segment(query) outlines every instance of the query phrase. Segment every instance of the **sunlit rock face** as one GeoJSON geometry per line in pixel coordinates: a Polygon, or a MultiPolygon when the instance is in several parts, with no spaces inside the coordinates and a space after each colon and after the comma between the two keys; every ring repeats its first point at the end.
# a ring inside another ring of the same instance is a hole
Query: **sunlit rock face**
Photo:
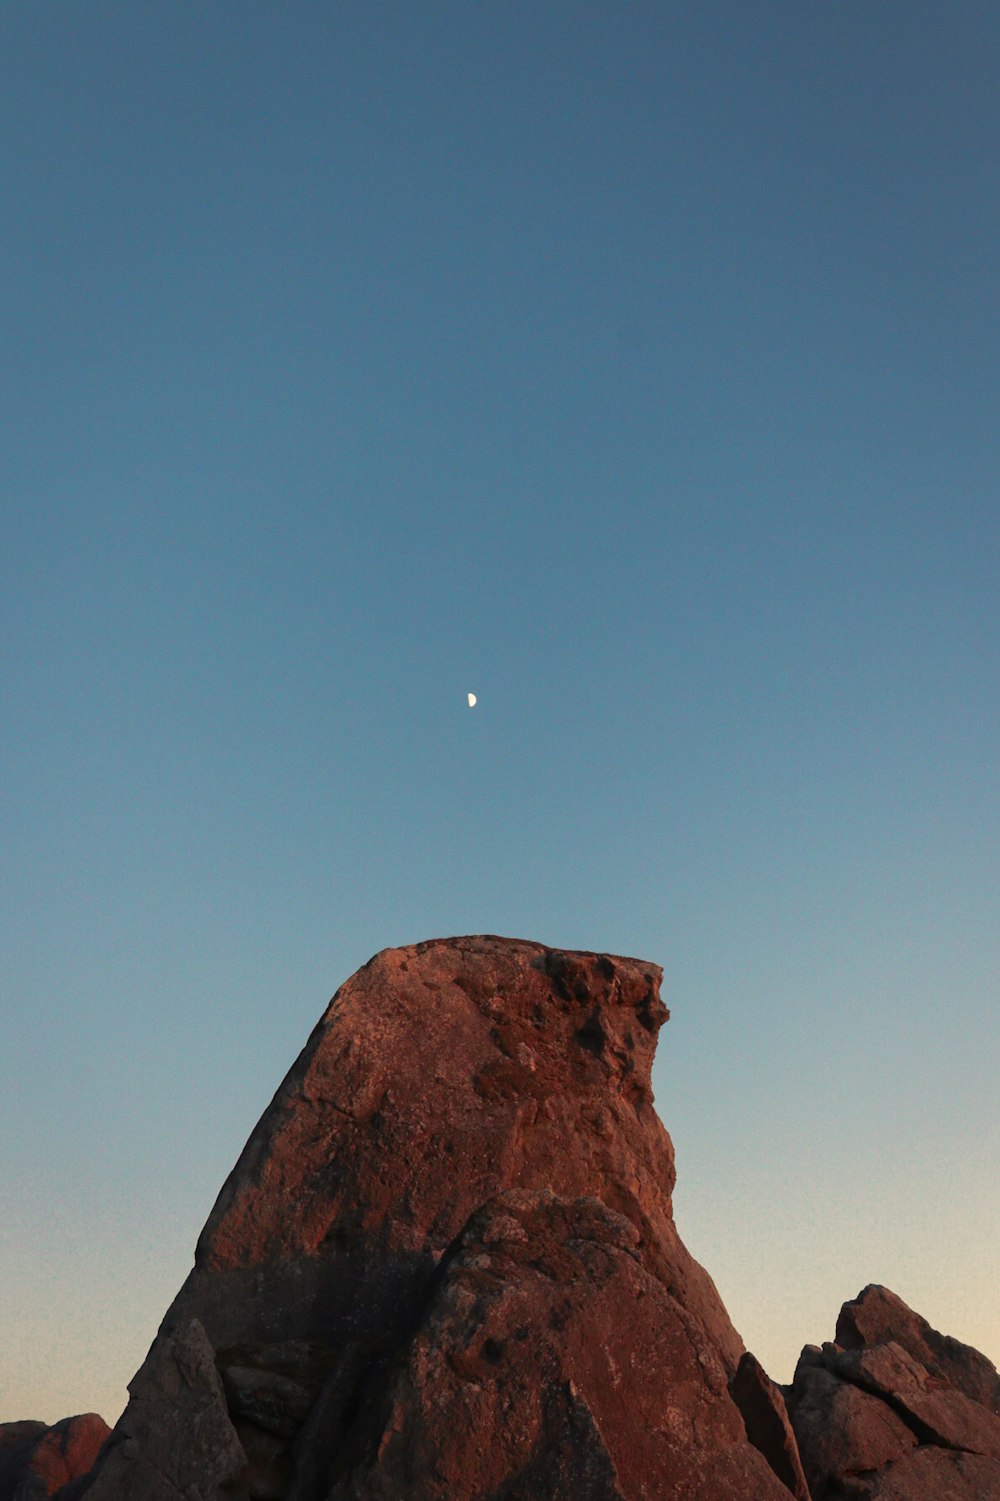
{"type": "Polygon", "coordinates": [[[728,1385],[744,1350],[709,1277],[682,1247],[672,1220],[673,1152],[651,1100],[650,1071],[658,1030],[666,1018],[657,966],[605,954],[560,952],[529,942],[471,936],[382,952],[340,989],[252,1134],[199,1239],[193,1271],[166,1316],[87,1497],[212,1498],[464,1497],[504,1495],[782,1497],[788,1493],[750,1442],[728,1385]]]}
{"type": "Polygon", "coordinates": [[[935,1330],[888,1289],[872,1284],[841,1309],[834,1342],[803,1349],[791,1388],[786,1391],[787,1406],[814,1501],[836,1501],[846,1496],[861,1501],[1000,1501],[1000,1386],[994,1366],[981,1353],[935,1330]]]}
{"type": "MultiPolygon", "coordinates": [[[[853,1496],[898,1501],[996,1501],[995,1372],[984,1358],[938,1335],[883,1289],[870,1289],[842,1312],[837,1345],[805,1351],[794,1386],[783,1392],[744,1349],[709,1277],[682,1246],[672,1220],[673,1151],[653,1106],[649,1079],[658,1030],[667,1018],[655,964],[488,936],[435,941],[380,953],[339,990],[248,1141],[199,1238],[194,1263],[130,1389],[130,1404],[88,1475],[67,1476],[58,1501],[569,1501],[824,1501],[853,1496]]],[[[0,1488],[0,1501],[28,1501],[43,1491],[0,1488]]]]}

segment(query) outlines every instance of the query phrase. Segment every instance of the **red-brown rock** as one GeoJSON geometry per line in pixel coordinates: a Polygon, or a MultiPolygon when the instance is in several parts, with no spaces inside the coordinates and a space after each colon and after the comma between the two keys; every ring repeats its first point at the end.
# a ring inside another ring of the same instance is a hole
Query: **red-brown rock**
{"type": "Polygon", "coordinates": [[[72,1481],[90,1471],[111,1430],[98,1414],[88,1413],[64,1419],[53,1425],[29,1421],[0,1425],[0,1501],[32,1501],[37,1498],[53,1496],[72,1481]]]}
{"type": "Polygon", "coordinates": [[[871,1286],[843,1307],[837,1326],[838,1342],[804,1349],[786,1402],[814,1500],[904,1501],[1000,1501],[1000,1420],[994,1410],[997,1374],[988,1360],[975,1350],[937,1332],[886,1288],[871,1286]]]}
{"type": "Polygon", "coordinates": [[[861,1349],[843,1350],[831,1347],[824,1361],[837,1376],[888,1401],[923,1442],[1000,1459],[1000,1418],[943,1380],[933,1375],[894,1341],[861,1349]]]}
{"type": "Polygon", "coordinates": [[[542,1187],[570,1195],[596,1193],[637,1225],[647,1255],[717,1339],[734,1370],[743,1349],[710,1279],[682,1247],[672,1221],[673,1151],[651,1103],[650,1072],[657,1031],[669,1014],[659,999],[659,967],[604,955],[564,953],[513,940],[469,937],[383,951],[342,987],[247,1144],[198,1242],[195,1274],[180,1296],[226,1344],[245,1338],[311,1337],[312,1323],[300,1329],[296,1312],[305,1283],[312,1306],[322,1301],[335,1324],[367,1308],[371,1332],[381,1332],[385,1305],[413,1296],[423,1287],[436,1259],[480,1203],[511,1186],[542,1187]],[[236,1311],[240,1327],[226,1330],[226,1310],[236,1311]],[[253,1302],[252,1332],[245,1326],[253,1302]]]}
{"type": "MultiPolygon", "coordinates": [[[[650,1065],[664,1010],[655,965],[497,938],[464,938],[382,952],[339,990],[249,1140],[204,1227],[194,1263],[130,1389],[130,1403],[89,1477],[70,1481],[59,1501],[616,1501],[810,1501],[862,1501],[996,1501],[995,1418],[981,1399],[995,1390],[995,1373],[982,1356],[936,1333],[883,1289],[870,1289],[843,1311],[841,1344],[805,1351],[793,1387],[783,1395],[743,1348],[709,1277],[684,1249],[672,1220],[673,1148],[651,1104],[650,1065]]],[[[22,1431],[5,1454],[39,1437],[22,1431]]]]}
{"type": "Polygon", "coordinates": [[[886,1402],[838,1378],[821,1364],[813,1364],[812,1352],[804,1351],[787,1398],[788,1408],[813,1501],[825,1501],[853,1478],[871,1474],[907,1455],[918,1443],[916,1436],[886,1402]]]}
{"type": "Polygon", "coordinates": [[[727,1386],[744,1349],[709,1277],[681,1244],[671,1214],[674,1151],[651,1102],[650,1065],[665,1011],[655,964],[495,938],[458,938],[380,953],[339,990],[242,1152],[198,1242],[194,1269],[168,1312],[86,1501],[324,1501],[349,1495],[484,1501],[492,1477],[502,1477],[506,1496],[584,1495],[662,1501],[766,1501],[787,1494],[749,1439],[727,1386]],[[503,1212],[492,1201],[511,1190],[521,1195],[503,1212]],[[480,1302],[458,1307],[479,1282],[480,1302]]]}
{"type": "Polygon", "coordinates": [[[854,1494],[866,1501],[1000,1501],[1000,1469],[995,1462],[976,1455],[934,1447],[914,1449],[912,1455],[880,1472],[863,1491],[852,1492],[845,1490],[841,1494],[848,1497],[854,1494]]]}
{"type": "Polygon", "coordinates": [[[479,1210],[445,1259],[422,1321],[405,1352],[368,1403],[368,1417],[334,1467],[328,1501],[380,1501],[408,1495],[432,1501],[502,1496],[513,1501],[616,1501],[680,1497],[695,1501],[788,1501],[788,1493],[746,1436],[741,1418],[729,1397],[723,1360],[700,1326],[643,1264],[635,1225],[591,1197],[569,1201],[544,1192],[512,1191],[479,1210]]]}
{"type": "Polygon", "coordinates": [[[976,1349],[938,1331],[887,1288],[871,1283],[854,1299],[843,1305],[837,1322],[835,1340],[845,1350],[893,1342],[902,1347],[934,1376],[943,1376],[951,1386],[995,1413],[1000,1413],[1000,1378],[994,1365],[976,1349]]]}

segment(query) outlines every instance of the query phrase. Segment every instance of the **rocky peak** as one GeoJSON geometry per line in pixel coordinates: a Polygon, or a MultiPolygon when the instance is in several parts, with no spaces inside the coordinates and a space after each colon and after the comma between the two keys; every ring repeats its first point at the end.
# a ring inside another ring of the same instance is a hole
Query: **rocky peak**
{"type": "Polygon", "coordinates": [[[651,1108],[650,1071],[657,1031],[668,1014],[658,996],[658,967],[597,954],[565,954],[528,943],[485,937],[435,941],[380,953],[339,990],[243,1151],[198,1242],[197,1266],[216,1272],[297,1256],[341,1256],[354,1237],[365,1241],[379,1228],[388,1245],[401,1251],[447,1245],[473,1207],[501,1187],[554,1175],[567,1187],[584,1189],[601,1172],[638,1219],[645,1213],[633,1186],[620,1181],[613,1158],[656,1159],[656,1184],[646,1186],[650,1212],[669,1215],[674,1170],[670,1145],[651,1108]]]}
{"type": "MultiPolygon", "coordinates": [[[[448,1246],[462,1246],[503,1194],[542,1195],[504,1211],[503,1224],[520,1214],[522,1248],[530,1269],[508,1276],[535,1289],[529,1302],[541,1309],[554,1286],[550,1258],[571,1227],[608,1215],[624,1282],[682,1346],[697,1352],[676,1411],[674,1445],[700,1447],[691,1403],[712,1410],[735,1476],[760,1471],[761,1497],[783,1490],[747,1437],[726,1385],[744,1349],[708,1276],[683,1247],[672,1221],[673,1151],[652,1103],[650,1073],[657,1033],[666,1018],[658,966],[614,955],[560,951],[533,943],[477,935],[381,952],[340,988],[260,1120],[223,1189],[198,1242],[194,1269],[167,1314],[149,1357],[130,1387],[132,1399],[88,1494],[95,1501],[142,1492],[151,1501],[193,1495],[191,1432],[204,1434],[199,1497],[325,1498],[351,1457],[353,1484],[362,1494],[373,1455],[358,1449],[360,1432],[374,1433],[390,1389],[444,1296],[441,1278],[458,1276],[448,1246]]],[[[589,1387],[557,1336],[543,1365],[557,1386],[589,1387]]],[[[555,1319],[586,1324],[583,1275],[571,1249],[559,1249],[580,1292],[555,1319]]],[[[499,1476],[529,1457],[507,1448],[498,1429],[493,1466],[499,1476]]],[[[540,1335],[528,1318],[530,1340],[517,1369],[541,1369],[540,1335]]],[[[500,1402],[527,1400],[519,1385],[506,1392],[502,1362],[494,1374],[500,1402]]],[[[588,1428],[579,1397],[558,1421],[588,1428]]],[[[601,1441],[621,1470],[623,1450],[606,1431],[601,1441]]],[[[634,1348],[621,1354],[639,1369],[652,1357],[634,1348]]],[[[535,1440],[544,1448],[549,1430],[539,1419],[535,1440]]],[[[431,1440],[413,1430],[414,1454],[431,1440]]],[[[433,1444],[448,1446],[448,1432],[435,1430],[433,1444]]]]}
{"type": "MultiPolygon", "coordinates": [[[[849,1496],[898,1501],[999,1501],[994,1369],[982,1357],[933,1330],[884,1289],[869,1289],[841,1312],[836,1344],[804,1350],[793,1386],[783,1392],[744,1349],[710,1278],[684,1248],[672,1219],[673,1149],[651,1101],[650,1075],[657,1034],[668,1014],[659,997],[660,968],[638,960],[486,936],[439,940],[382,952],[339,989],[248,1140],[199,1237],[194,1262],[130,1388],[130,1403],[88,1476],[86,1464],[60,1472],[59,1501],[501,1501],[826,1501],[849,1496]]],[[[0,1440],[0,1501],[38,1496],[39,1471],[2,1465],[50,1443],[43,1425],[26,1424],[0,1440]]]]}
{"type": "Polygon", "coordinates": [[[936,1376],[941,1376],[958,1390],[995,1413],[1000,1413],[1000,1379],[993,1364],[978,1351],[950,1336],[941,1334],[889,1289],[876,1284],[869,1284],[856,1298],[843,1305],[836,1325],[835,1342],[844,1350],[853,1350],[895,1342],[936,1376]]]}

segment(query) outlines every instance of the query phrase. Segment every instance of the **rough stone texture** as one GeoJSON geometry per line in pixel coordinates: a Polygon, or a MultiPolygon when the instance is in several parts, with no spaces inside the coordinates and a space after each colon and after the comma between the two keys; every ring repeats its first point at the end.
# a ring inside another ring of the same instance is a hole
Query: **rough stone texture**
{"type": "Polygon", "coordinates": [[[935,1376],[894,1342],[868,1348],[843,1351],[832,1345],[825,1359],[835,1375],[889,1401],[909,1425],[925,1442],[1000,1458],[1000,1418],[935,1376]]]}
{"type": "Polygon", "coordinates": [[[843,1308],[837,1325],[838,1342],[804,1349],[786,1402],[814,1500],[896,1501],[1000,1501],[1000,1420],[994,1410],[997,1372],[982,1354],[934,1330],[889,1290],[871,1285],[843,1308]]]}
{"type": "MultiPolygon", "coordinates": [[[[464,938],[382,952],[339,990],[262,1118],[223,1189],[198,1243],[194,1264],[130,1389],[130,1403],[89,1475],[67,1469],[60,1501],[789,1501],[848,1501],[999,1501],[995,1371],[982,1356],[933,1330],[884,1289],[870,1288],[842,1311],[837,1344],[804,1350],[793,1386],[783,1394],[744,1350],[711,1281],[681,1244],[672,1220],[673,1148],[651,1104],[650,1069],[663,1008],[656,965],[496,938],[464,938]]],[[[0,1478],[21,1451],[41,1452],[50,1431],[31,1423],[0,1431],[0,1478]]],[[[21,1469],[0,1501],[35,1501],[58,1476],[21,1469]]]]}
{"type": "Polygon", "coordinates": [[[129,1386],[130,1401],[84,1493],[94,1501],[176,1501],[179,1496],[204,1501],[224,1494],[223,1488],[241,1480],[247,1469],[247,1457],[231,1421],[213,1350],[198,1319],[190,1319],[184,1326],[158,1335],[143,1365],[129,1386]]]}
{"type": "Polygon", "coordinates": [[[916,1436],[885,1402],[838,1378],[821,1365],[803,1364],[801,1358],[787,1399],[790,1416],[813,1501],[837,1494],[836,1486],[843,1478],[875,1471],[909,1453],[917,1444],[916,1436]]]}
{"type": "Polygon", "coordinates": [[[561,952],[514,940],[466,937],[381,952],[340,989],[246,1146],[199,1239],[195,1270],[174,1306],[201,1318],[214,1343],[314,1337],[318,1310],[336,1342],[382,1334],[389,1311],[417,1304],[437,1258],[480,1204],[508,1187],[544,1187],[570,1195],[596,1193],[638,1226],[647,1256],[716,1339],[734,1370],[743,1349],[710,1279],[681,1245],[672,1221],[673,1155],[671,1143],[651,1104],[650,1071],[657,1033],[668,1014],[659,997],[660,969],[635,960],[561,952]]]}
{"type": "Polygon", "coordinates": [[[890,1290],[877,1284],[870,1284],[854,1299],[843,1305],[837,1322],[835,1340],[844,1350],[893,1342],[900,1346],[933,1375],[944,1377],[951,1386],[995,1413],[1000,1413],[1000,1377],[991,1362],[977,1350],[949,1336],[941,1334],[890,1290]]]}
{"type": "Polygon", "coordinates": [[[809,1490],[803,1470],[797,1444],[781,1389],[767,1374],[752,1353],[745,1352],[730,1385],[731,1393],[742,1415],[747,1435],[751,1442],[766,1458],[771,1468],[797,1501],[810,1501],[809,1490]]]}
{"type": "Polygon", "coordinates": [[[739,1413],[729,1398],[724,1363],[698,1323],[642,1264],[635,1226],[594,1198],[561,1199],[545,1192],[514,1191],[503,1195],[477,1213],[445,1260],[424,1317],[404,1356],[367,1408],[370,1416],[333,1469],[329,1501],[381,1501],[419,1495],[423,1501],[502,1496],[515,1501],[682,1497],[700,1501],[753,1496],[761,1501],[788,1501],[788,1492],[747,1439],[739,1413]]]}
{"type": "MultiPolygon", "coordinates": [[[[936,1448],[920,1448],[904,1461],[889,1467],[874,1479],[868,1489],[854,1493],[870,1501],[1000,1501],[1000,1469],[994,1462],[975,1455],[936,1448]]],[[[844,1491],[845,1498],[853,1493],[844,1491]]]]}
{"type": "Polygon", "coordinates": [[[111,1431],[103,1419],[93,1412],[64,1419],[52,1426],[40,1422],[28,1421],[0,1425],[0,1501],[29,1501],[33,1498],[53,1496],[70,1482],[90,1471],[111,1431]]]}
{"type": "MultiPolygon", "coordinates": [[[[634,1330],[698,1354],[719,1390],[685,1442],[694,1454],[723,1433],[731,1471],[767,1477],[726,1388],[744,1350],[709,1277],[682,1246],[672,1220],[673,1147],[651,1104],[650,1072],[657,1032],[668,1014],[659,997],[659,967],[615,956],[557,951],[520,941],[475,936],[383,951],[340,989],[252,1134],[199,1239],[193,1271],[168,1312],[107,1457],[87,1492],[88,1501],[274,1498],[326,1501],[328,1473],[400,1363],[414,1359],[409,1342],[442,1292],[435,1272],[445,1251],[481,1207],[509,1189],[599,1199],[630,1227],[635,1242],[626,1259],[659,1291],[645,1305],[660,1308],[667,1332],[634,1330]],[[179,1374],[178,1360],[197,1344],[190,1382],[179,1374]]],[[[569,1466],[576,1450],[589,1453],[595,1486],[612,1484],[600,1444],[618,1456],[613,1430],[591,1443],[591,1402],[557,1382],[546,1389],[547,1415],[538,1430],[552,1441],[531,1463],[569,1466]]],[[[662,1498],[699,1494],[681,1479],[662,1498]]],[[[674,1411],[667,1388],[648,1398],[674,1411]]]]}
{"type": "Polygon", "coordinates": [[[308,1387],[277,1371],[258,1366],[228,1366],[223,1370],[224,1386],[230,1413],[246,1419],[266,1431],[282,1437],[290,1437],[299,1431],[311,1411],[315,1396],[308,1387]]]}

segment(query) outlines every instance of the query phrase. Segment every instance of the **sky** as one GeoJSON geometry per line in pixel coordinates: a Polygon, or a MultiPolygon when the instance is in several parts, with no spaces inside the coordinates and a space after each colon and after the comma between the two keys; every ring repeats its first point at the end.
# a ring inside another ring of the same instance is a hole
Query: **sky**
{"type": "Polygon", "coordinates": [[[657,961],[671,1013],[654,1070],[655,1101],[678,1152],[678,1230],[715,1279],[738,1330],[777,1380],[789,1381],[801,1345],[832,1338],[839,1306],[871,1281],[886,1283],[937,1327],[1000,1359],[996,1247],[1000,1230],[1000,762],[1000,12],[991,0],[723,0],[338,4],[337,0],[6,0],[0,10],[0,317],[2,1012],[0,1059],[0,1420],[119,1412],[227,1171],[336,986],[381,947],[484,931],[657,961]]]}

